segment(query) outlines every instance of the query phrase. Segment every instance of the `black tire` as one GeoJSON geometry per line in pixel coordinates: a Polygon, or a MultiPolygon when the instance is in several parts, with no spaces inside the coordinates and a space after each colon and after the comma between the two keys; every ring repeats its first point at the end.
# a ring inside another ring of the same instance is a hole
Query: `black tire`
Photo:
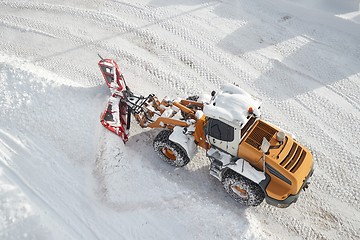
{"type": "MultiPolygon", "coordinates": [[[[198,95],[192,95],[194,96],[190,96],[185,99],[187,100],[194,101],[198,101],[199,97],[198,95]]],[[[184,119],[188,119],[189,117],[188,115],[183,112],[181,112],[182,118],[184,119]]],[[[196,106],[190,105],[188,106],[187,107],[194,110],[196,109],[196,106]]]]}
{"type": "Polygon", "coordinates": [[[182,167],[186,165],[190,162],[190,158],[188,156],[187,152],[178,144],[168,139],[172,132],[169,130],[162,130],[155,138],[153,144],[154,149],[163,160],[172,166],[178,167],[182,167]]]}
{"type": "Polygon", "coordinates": [[[226,192],[236,201],[243,205],[248,206],[257,206],[262,203],[265,197],[264,192],[259,185],[233,171],[228,171],[230,172],[226,173],[222,181],[223,186],[226,192]]]}
{"type": "Polygon", "coordinates": [[[194,96],[190,96],[186,98],[187,100],[196,101],[200,98],[199,97],[198,95],[192,95],[194,96]]]}

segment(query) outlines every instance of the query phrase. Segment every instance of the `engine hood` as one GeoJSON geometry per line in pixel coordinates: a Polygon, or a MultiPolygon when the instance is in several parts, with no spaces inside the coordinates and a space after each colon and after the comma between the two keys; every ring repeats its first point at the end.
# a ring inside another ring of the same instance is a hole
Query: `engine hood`
{"type": "Polygon", "coordinates": [[[238,156],[248,160],[256,169],[263,169],[263,164],[261,160],[262,154],[260,148],[264,137],[269,141],[271,146],[269,150],[265,155],[266,167],[266,172],[270,175],[271,180],[267,188],[267,194],[275,199],[284,199],[291,195],[297,194],[306,180],[313,167],[313,159],[309,150],[294,140],[291,136],[286,134],[283,143],[279,142],[276,138],[276,134],[282,130],[262,120],[258,120],[254,125],[247,136],[242,141],[239,147],[238,156]]]}

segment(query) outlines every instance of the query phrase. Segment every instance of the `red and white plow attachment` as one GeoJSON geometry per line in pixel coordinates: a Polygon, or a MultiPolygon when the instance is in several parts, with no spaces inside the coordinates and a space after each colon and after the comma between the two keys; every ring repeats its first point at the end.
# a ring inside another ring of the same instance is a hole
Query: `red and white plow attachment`
{"type": "MultiPolygon", "coordinates": [[[[137,95],[132,93],[126,84],[125,80],[119,69],[119,68],[115,61],[110,59],[104,59],[100,57],[101,59],[98,64],[105,80],[105,81],[111,92],[105,111],[102,113],[100,121],[104,127],[113,132],[122,138],[125,143],[128,140],[129,134],[131,115],[133,115],[141,127],[159,128],[179,126],[189,126],[185,121],[178,120],[173,118],[180,109],[187,109],[185,106],[167,99],[163,99],[161,103],[154,94],[150,94],[147,96],[137,95]]],[[[189,108],[188,111],[192,111],[189,108]]]]}
{"type": "Polygon", "coordinates": [[[119,68],[117,64],[114,60],[101,58],[98,64],[102,73],[106,83],[110,90],[112,94],[108,100],[107,106],[104,112],[102,113],[100,121],[104,127],[118,135],[122,138],[125,143],[128,139],[128,134],[130,126],[130,111],[128,111],[128,106],[125,100],[126,96],[126,92],[128,89],[122,74],[120,72],[119,68]]]}

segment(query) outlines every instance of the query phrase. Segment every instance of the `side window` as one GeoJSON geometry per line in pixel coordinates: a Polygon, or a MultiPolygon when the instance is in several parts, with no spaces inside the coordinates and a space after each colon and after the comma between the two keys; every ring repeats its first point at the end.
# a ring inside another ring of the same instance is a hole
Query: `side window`
{"type": "Polygon", "coordinates": [[[231,126],[216,119],[209,118],[208,121],[207,125],[207,129],[209,136],[213,137],[219,140],[226,141],[230,142],[234,140],[234,128],[231,126]]]}

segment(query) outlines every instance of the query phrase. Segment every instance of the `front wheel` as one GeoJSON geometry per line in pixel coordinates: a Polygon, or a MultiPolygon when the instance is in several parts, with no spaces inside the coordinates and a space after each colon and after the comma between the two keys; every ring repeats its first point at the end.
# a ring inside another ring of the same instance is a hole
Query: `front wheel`
{"type": "Polygon", "coordinates": [[[246,178],[232,171],[225,175],[222,181],[223,186],[227,193],[236,201],[243,205],[250,206],[257,206],[262,203],[265,197],[264,192],[259,185],[246,178]]]}
{"type": "Polygon", "coordinates": [[[154,149],[163,160],[169,164],[176,167],[182,167],[186,165],[190,162],[190,159],[186,151],[178,144],[169,140],[169,136],[170,136],[172,132],[168,130],[162,130],[155,138],[153,144],[154,149]]]}

